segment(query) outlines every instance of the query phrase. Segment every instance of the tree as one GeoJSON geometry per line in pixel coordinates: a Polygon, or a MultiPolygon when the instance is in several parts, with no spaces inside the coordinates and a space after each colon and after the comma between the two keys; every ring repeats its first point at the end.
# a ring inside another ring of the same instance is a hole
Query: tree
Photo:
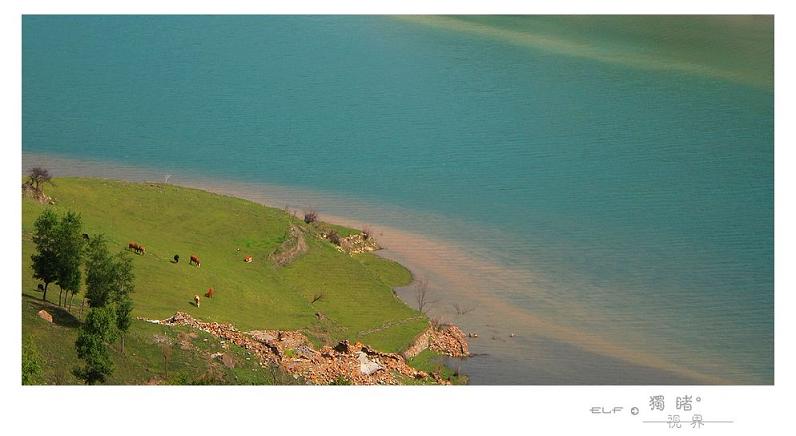
{"type": "MultiPolygon", "coordinates": [[[[82,224],[80,215],[70,211],[61,220],[56,233],[57,253],[57,263],[58,277],[56,282],[61,290],[61,292],[66,291],[64,298],[63,305],[66,305],[66,299],[70,293],[74,296],[80,290],[81,274],[80,268],[84,247],[85,241],[82,236],[82,224]]],[[[61,305],[61,294],[59,294],[59,305],[61,305]]]]}
{"type": "Polygon", "coordinates": [[[107,346],[121,336],[121,350],[124,351],[124,334],[128,331],[132,321],[131,316],[133,305],[130,294],[134,289],[134,278],[131,258],[124,250],[114,256],[110,255],[103,235],[97,235],[90,240],[86,252],[86,296],[90,308],[76,343],[77,355],[86,362],[85,368],[76,368],[75,374],[89,384],[101,383],[113,370],[113,364],[107,346]]]}
{"type": "Polygon", "coordinates": [[[415,284],[415,297],[418,308],[420,312],[425,314],[431,304],[436,303],[437,300],[431,300],[431,292],[428,287],[428,283],[426,279],[419,279],[415,284]]]}
{"type": "Polygon", "coordinates": [[[89,242],[86,260],[86,295],[90,307],[104,307],[124,300],[134,289],[134,277],[132,267],[132,260],[127,253],[123,251],[113,257],[109,254],[104,236],[98,235],[89,242]]]}
{"type": "Polygon", "coordinates": [[[46,295],[49,284],[57,280],[59,271],[58,264],[58,216],[50,209],[46,209],[39,215],[34,224],[35,231],[32,239],[36,247],[36,253],[31,256],[32,261],[33,277],[44,282],[43,296],[42,299],[46,301],[46,295]]]}
{"type": "Polygon", "coordinates": [[[126,296],[116,304],[116,327],[119,333],[121,345],[121,351],[124,355],[124,338],[132,323],[131,313],[133,308],[133,303],[129,296],[126,296]]]}
{"type": "Polygon", "coordinates": [[[44,185],[48,183],[52,185],[52,178],[48,170],[40,167],[33,167],[29,172],[28,179],[28,183],[34,190],[38,194],[42,194],[44,185]]]}
{"type": "Polygon", "coordinates": [[[23,342],[22,355],[22,385],[38,384],[41,374],[41,368],[40,357],[36,348],[34,345],[30,336],[26,336],[23,342]]]}
{"type": "Polygon", "coordinates": [[[113,371],[114,367],[107,345],[116,340],[116,326],[115,311],[110,307],[96,307],[90,309],[83,324],[81,325],[75,345],[78,357],[85,361],[85,367],[75,367],[73,373],[87,384],[91,385],[104,382],[113,371]]]}

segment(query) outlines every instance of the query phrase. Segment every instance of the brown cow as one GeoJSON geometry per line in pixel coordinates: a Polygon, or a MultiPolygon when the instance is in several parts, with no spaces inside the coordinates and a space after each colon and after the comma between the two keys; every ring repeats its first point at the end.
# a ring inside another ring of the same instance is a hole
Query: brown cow
{"type": "Polygon", "coordinates": [[[245,256],[244,258],[244,262],[249,263],[251,263],[253,261],[253,257],[251,256],[245,256]]]}
{"type": "Polygon", "coordinates": [[[194,295],[194,301],[197,308],[201,307],[200,306],[200,297],[198,295],[194,295]]]}
{"type": "Polygon", "coordinates": [[[210,298],[212,298],[214,294],[214,290],[211,286],[211,289],[210,287],[205,295],[205,297],[210,298]]]}
{"type": "Polygon", "coordinates": [[[197,256],[193,255],[192,254],[189,261],[189,265],[193,263],[195,263],[197,267],[200,267],[201,264],[199,259],[197,256]]]}
{"type": "Polygon", "coordinates": [[[136,253],[136,254],[143,255],[145,254],[145,248],[141,245],[136,242],[131,242],[128,244],[128,248],[136,253]]]}

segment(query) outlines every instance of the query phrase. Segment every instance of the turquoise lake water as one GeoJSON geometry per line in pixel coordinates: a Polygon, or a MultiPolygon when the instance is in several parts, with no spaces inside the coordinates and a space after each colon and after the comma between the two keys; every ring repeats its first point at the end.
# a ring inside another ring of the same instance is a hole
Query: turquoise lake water
{"type": "MultiPolygon", "coordinates": [[[[168,173],[253,184],[293,187],[368,204],[372,221],[458,243],[489,261],[531,275],[534,280],[507,280],[478,291],[570,328],[626,345],[632,351],[729,383],[771,384],[774,378],[773,347],[773,20],[712,25],[709,42],[699,45],[705,22],[690,20],[649,33],[625,32],[621,21],[584,29],[582,21],[548,18],[441,19],[440,23],[385,17],[65,17],[29,16],[23,18],[23,153],[134,165],[168,173]]],[[[475,383],[667,383],[666,371],[638,370],[635,377],[623,375],[622,364],[601,355],[584,371],[584,347],[570,344],[551,345],[547,337],[510,358],[500,347],[473,344],[490,354],[463,364],[475,383]]],[[[352,212],[326,205],[337,216],[352,212]]]]}

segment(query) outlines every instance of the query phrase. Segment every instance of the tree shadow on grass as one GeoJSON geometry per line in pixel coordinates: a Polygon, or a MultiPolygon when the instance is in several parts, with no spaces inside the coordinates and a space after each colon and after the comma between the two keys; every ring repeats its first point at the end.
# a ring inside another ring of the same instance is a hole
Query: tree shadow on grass
{"type": "Polygon", "coordinates": [[[51,303],[38,300],[29,299],[28,304],[33,308],[34,312],[38,312],[40,310],[46,310],[52,317],[53,323],[60,326],[71,328],[75,328],[79,327],[81,323],[79,319],[65,309],[51,303]]]}

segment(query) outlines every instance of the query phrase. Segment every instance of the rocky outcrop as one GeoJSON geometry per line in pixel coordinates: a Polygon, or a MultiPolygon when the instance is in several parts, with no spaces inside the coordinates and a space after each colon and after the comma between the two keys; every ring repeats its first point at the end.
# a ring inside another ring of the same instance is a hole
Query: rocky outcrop
{"type": "Polygon", "coordinates": [[[163,320],[147,320],[150,322],[167,325],[184,325],[201,330],[246,349],[257,357],[262,365],[278,365],[288,373],[311,384],[331,384],[343,381],[352,384],[401,384],[406,378],[429,379],[436,383],[445,384],[450,383],[436,375],[417,370],[408,365],[404,356],[394,353],[385,353],[377,351],[359,342],[342,341],[334,347],[326,346],[317,351],[301,332],[293,331],[267,330],[244,332],[239,331],[229,324],[199,321],[185,313],[177,312],[173,317],[163,320]]]}
{"type": "Polygon", "coordinates": [[[411,358],[416,356],[425,350],[429,348],[430,342],[430,338],[433,332],[433,328],[429,327],[420,334],[416,338],[412,343],[402,354],[407,358],[411,358]]]}
{"type": "Polygon", "coordinates": [[[372,236],[368,236],[364,233],[360,233],[347,236],[348,237],[341,238],[340,243],[340,249],[349,254],[356,254],[375,251],[381,249],[381,248],[372,236]]]}
{"type": "Polygon", "coordinates": [[[452,357],[466,357],[470,355],[465,333],[458,327],[454,325],[442,325],[432,328],[433,332],[430,336],[429,341],[429,348],[439,353],[452,357]]]}
{"type": "Polygon", "coordinates": [[[461,329],[454,325],[446,325],[441,325],[431,326],[417,337],[413,343],[406,350],[403,355],[408,358],[414,357],[426,349],[430,349],[440,354],[452,357],[466,357],[470,355],[469,350],[469,346],[466,340],[466,336],[461,329]]]}

